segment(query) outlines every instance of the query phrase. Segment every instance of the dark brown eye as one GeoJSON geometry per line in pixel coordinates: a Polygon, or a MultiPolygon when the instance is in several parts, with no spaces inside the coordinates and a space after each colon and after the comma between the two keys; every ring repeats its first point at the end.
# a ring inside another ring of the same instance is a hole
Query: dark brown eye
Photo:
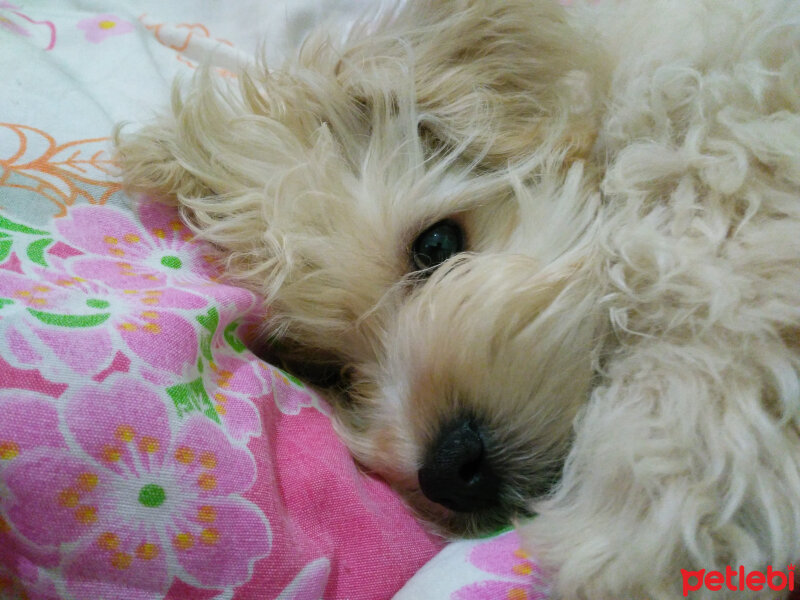
{"type": "Polygon", "coordinates": [[[427,270],[435,268],[454,255],[464,250],[464,237],[461,227],[454,221],[447,219],[436,223],[422,232],[413,243],[411,254],[411,262],[417,270],[427,270]]]}

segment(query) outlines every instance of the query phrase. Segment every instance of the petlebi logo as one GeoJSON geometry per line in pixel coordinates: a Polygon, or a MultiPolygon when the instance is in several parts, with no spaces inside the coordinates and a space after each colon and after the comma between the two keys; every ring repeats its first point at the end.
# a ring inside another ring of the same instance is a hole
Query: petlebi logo
{"type": "Polygon", "coordinates": [[[720,571],[702,569],[697,571],[681,570],[684,597],[688,596],[690,592],[699,590],[703,588],[713,591],[727,590],[734,591],[760,591],[766,589],[777,591],[795,591],[795,565],[789,565],[784,571],[767,566],[766,572],[757,570],[747,571],[744,566],[739,566],[737,570],[730,566],[727,566],[724,573],[720,571]]]}

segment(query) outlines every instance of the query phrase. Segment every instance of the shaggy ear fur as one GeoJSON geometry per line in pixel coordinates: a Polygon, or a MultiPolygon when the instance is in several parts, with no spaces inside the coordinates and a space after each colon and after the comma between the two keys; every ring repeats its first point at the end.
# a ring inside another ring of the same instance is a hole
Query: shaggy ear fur
{"type": "Polygon", "coordinates": [[[372,22],[356,27],[336,70],[343,81],[368,86],[375,83],[374,68],[412,68],[422,132],[438,142],[456,147],[468,140],[467,155],[480,158],[485,165],[496,167],[530,156],[532,148],[546,146],[573,159],[587,154],[596,136],[599,102],[608,72],[603,50],[590,31],[579,31],[567,21],[564,8],[556,2],[539,0],[417,0],[407,3],[376,26],[372,22]],[[369,77],[363,77],[365,63],[370,65],[369,77]]]}
{"type": "Polygon", "coordinates": [[[186,146],[181,139],[185,135],[180,126],[179,116],[183,113],[183,103],[176,87],[173,92],[172,111],[175,117],[163,117],[143,127],[133,135],[122,135],[122,123],[116,127],[113,136],[116,149],[116,161],[122,170],[126,189],[133,193],[148,193],[163,201],[176,201],[180,198],[189,198],[209,195],[214,193],[203,181],[202,173],[198,171],[191,157],[182,148],[186,146]]]}

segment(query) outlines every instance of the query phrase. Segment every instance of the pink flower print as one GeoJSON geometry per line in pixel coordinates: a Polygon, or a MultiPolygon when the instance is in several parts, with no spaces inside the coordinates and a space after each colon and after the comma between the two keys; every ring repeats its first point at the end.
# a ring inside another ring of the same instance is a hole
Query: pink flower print
{"type": "Polygon", "coordinates": [[[149,364],[181,374],[185,364],[196,361],[197,339],[196,328],[181,315],[182,309],[195,309],[205,306],[206,300],[192,293],[176,289],[110,289],[99,280],[92,281],[60,271],[37,269],[39,280],[0,270],[0,297],[9,298],[24,307],[26,322],[53,351],[59,359],[79,374],[90,374],[107,365],[117,336],[138,356],[149,364]],[[74,352],[77,343],[82,352],[74,352]]]}
{"type": "Polygon", "coordinates": [[[247,437],[261,434],[261,418],[251,399],[256,402],[264,396],[263,382],[254,373],[255,358],[250,355],[248,360],[217,352],[214,357],[203,370],[204,386],[208,391],[213,406],[228,434],[238,441],[247,437]]]}
{"type": "Polygon", "coordinates": [[[9,352],[8,357],[13,359],[20,364],[25,365],[41,364],[43,358],[35,349],[25,336],[13,323],[9,323],[5,333],[5,346],[9,352]]]}
{"type": "Polygon", "coordinates": [[[17,538],[11,530],[11,527],[0,511],[0,598],[27,598],[31,600],[59,600],[59,596],[52,581],[44,569],[58,567],[58,554],[53,551],[48,552],[37,549],[17,538]]]}
{"type": "Polygon", "coordinates": [[[0,474],[9,466],[30,452],[45,449],[67,448],[58,428],[58,416],[50,402],[33,393],[16,390],[0,390],[0,414],[4,415],[0,422],[0,474]]]}
{"type": "Polygon", "coordinates": [[[58,553],[54,551],[45,551],[38,549],[16,537],[0,511],[0,598],[26,598],[30,600],[59,600],[60,596],[57,592],[53,581],[48,571],[53,568],[58,566],[58,553]]]}
{"type": "Polygon", "coordinates": [[[0,564],[0,598],[17,598],[29,600],[61,600],[52,580],[40,574],[39,570],[35,567],[29,572],[18,574],[0,564]]]}
{"type": "Polygon", "coordinates": [[[138,207],[141,224],[125,214],[107,206],[85,206],[72,208],[68,218],[58,221],[56,226],[69,243],[88,255],[72,260],[71,269],[76,275],[89,279],[100,279],[107,285],[116,289],[144,289],[159,288],[167,285],[194,292],[217,302],[222,310],[229,305],[240,314],[250,309],[256,300],[254,294],[242,288],[217,283],[219,270],[212,246],[194,239],[192,233],[180,220],[175,209],[155,202],[143,202],[138,207]]]}
{"type": "Polygon", "coordinates": [[[494,600],[498,599],[517,600],[546,600],[548,596],[542,571],[526,552],[520,549],[520,541],[516,532],[511,531],[490,539],[475,546],[469,554],[469,562],[485,572],[501,577],[474,583],[461,588],[452,594],[452,600],[494,600]]]}
{"type": "Polygon", "coordinates": [[[9,319],[5,336],[16,357],[33,366],[39,366],[48,362],[34,346],[35,340],[25,334],[31,330],[56,354],[59,362],[64,362],[74,371],[81,374],[90,374],[111,354],[112,342],[108,332],[98,326],[105,322],[109,315],[85,303],[91,298],[95,306],[108,305],[102,298],[105,294],[94,295],[90,293],[78,299],[72,291],[62,290],[53,280],[67,282],[71,285],[78,283],[73,279],[41,271],[51,281],[42,281],[8,272],[0,272],[0,297],[6,297],[12,300],[12,306],[22,318],[9,319]],[[53,325],[61,323],[61,327],[44,327],[36,326],[46,324],[53,325]],[[82,352],[74,352],[76,344],[82,348],[82,352]]]}
{"type": "MultiPolygon", "coordinates": [[[[29,390],[37,392],[57,399],[67,388],[68,384],[52,380],[46,379],[38,369],[28,368],[20,368],[11,363],[16,362],[7,353],[10,363],[6,361],[4,356],[0,355],[0,379],[3,383],[3,387],[8,389],[29,390]]],[[[9,320],[0,319],[0,330],[9,320]]],[[[6,341],[10,337],[6,331],[6,341]]]]}
{"type": "Polygon", "coordinates": [[[56,41],[56,29],[54,25],[51,21],[38,21],[19,11],[19,7],[4,1],[0,1],[0,11],[6,11],[5,14],[0,12],[0,27],[1,27],[17,35],[30,38],[35,36],[35,43],[44,46],[45,50],[52,50],[56,41]],[[28,28],[30,25],[34,25],[33,31],[36,35],[34,36],[28,28]]]}
{"type": "Polygon", "coordinates": [[[269,364],[259,361],[258,368],[260,376],[264,378],[267,386],[272,392],[273,401],[281,413],[285,415],[298,415],[303,408],[313,408],[330,417],[332,413],[330,407],[309,388],[298,379],[289,373],[269,364]]]}
{"type": "MultiPolygon", "coordinates": [[[[19,25],[8,18],[0,15],[0,27],[4,28],[12,33],[25,37],[29,37],[30,33],[25,29],[19,25]]],[[[11,5],[5,6],[0,4],[0,8],[7,8],[11,5]]]]}
{"type": "Polygon", "coordinates": [[[124,34],[132,32],[134,28],[133,24],[114,15],[110,14],[103,14],[80,21],[76,27],[85,31],[85,37],[88,41],[96,44],[102,42],[110,37],[124,34]]]}
{"type": "Polygon", "coordinates": [[[57,553],[36,548],[20,539],[15,534],[2,512],[2,505],[8,503],[10,495],[5,489],[2,476],[5,469],[16,462],[42,456],[67,447],[58,429],[58,416],[54,407],[36,394],[14,390],[1,390],[0,395],[0,411],[3,415],[0,425],[0,597],[4,591],[12,598],[23,597],[20,592],[25,589],[30,599],[58,599],[51,581],[39,573],[39,566],[54,567],[59,563],[57,553]],[[15,589],[19,595],[14,595],[15,589]]]}
{"type": "Polygon", "coordinates": [[[81,206],[73,208],[66,219],[58,220],[56,227],[70,245],[94,257],[90,259],[78,258],[75,273],[88,278],[97,272],[108,285],[117,288],[150,287],[168,282],[208,283],[216,274],[210,247],[196,242],[188,229],[180,220],[175,210],[155,203],[144,203],[139,208],[142,224],[137,223],[126,214],[107,206],[81,206]]]}
{"type": "MultiPolygon", "coordinates": [[[[255,372],[257,359],[249,353],[235,336],[236,321],[223,327],[217,307],[213,306],[204,314],[197,315],[196,320],[202,325],[199,357],[196,364],[189,366],[183,374],[184,383],[170,386],[167,391],[174,401],[178,415],[182,417],[196,411],[201,412],[214,422],[221,424],[229,435],[238,440],[261,433],[261,418],[255,406],[266,394],[263,380],[255,372]]],[[[169,385],[173,382],[166,378],[167,374],[144,369],[141,373],[149,381],[157,385],[169,385]]]]}
{"type": "Polygon", "coordinates": [[[178,431],[173,431],[163,396],[130,376],[118,375],[113,386],[88,386],[69,395],[64,402],[65,426],[81,451],[52,451],[36,454],[11,465],[3,474],[13,501],[7,511],[8,521],[21,535],[40,546],[60,548],[62,571],[67,590],[76,598],[114,598],[136,600],[161,598],[176,578],[198,587],[228,588],[249,580],[254,562],[270,553],[272,529],[261,511],[240,496],[253,485],[256,475],[254,458],[246,448],[233,445],[219,428],[203,417],[189,418],[178,431]]]}

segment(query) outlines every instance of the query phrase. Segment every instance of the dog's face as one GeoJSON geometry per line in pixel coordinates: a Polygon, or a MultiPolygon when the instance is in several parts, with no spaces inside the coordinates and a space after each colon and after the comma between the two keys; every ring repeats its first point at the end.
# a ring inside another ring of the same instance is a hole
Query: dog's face
{"type": "Polygon", "coordinates": [[[546,267],[530,256],[505,252],[489,252],[446,261],[429,279],[415,287],[401,302],[383,339],[384,348],[378,360],[360,366],[351,386],[351,403],[340,408],[341,434],[360,461],[391,480],[423,516],[449,530],[464,533],[496,528],[528,510],[531,500],[544,495],[557,480],[570,443],[572,421],[586,396],[592,371],[590,350],[597,327],[589,301],[571,279],[575,265],[546,267]]]}
{"type": "Polygon", "coordinates": [[[591,146],[596,109],[592,99],[602,73],[595,48],[568,27],[557,3],[533,1],[419,0],[392,14],[357,26],[342,45],[319,33],[280,71],[243,74],[239,91],[224,89],[203,74],[183,99],[175,98],[172,116],[116,143],[129,188],[180,200],[193,227],[223,251],[229,275],[267,296],[269,308],[262,338],[272,340],[288,361],[329,367],[342,374],[337,427],[358,460],[393,483],[419,512],[448,531],[463,532],[493,528],[528,510],[531,500],[547,492],[558,476],[570,442],[572,422],[590,387],[592,346],[598,330],[583,282],[581,249],[592,201],[580,163],[572,162],[591,146]],[[527,164],[508,166],[528,156],[527,164]]]}

